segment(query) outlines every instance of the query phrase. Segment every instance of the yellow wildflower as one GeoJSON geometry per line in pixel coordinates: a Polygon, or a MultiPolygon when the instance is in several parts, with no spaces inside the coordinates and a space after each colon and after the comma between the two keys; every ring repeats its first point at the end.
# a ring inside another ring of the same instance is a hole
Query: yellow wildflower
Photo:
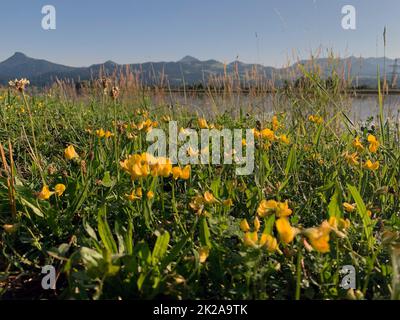
{"type": "Polygon", "coordinates": [[[258,217],[255,217],[254,221],[253,224],[254,222],[254,227],[255,231],[256,231],[258,232],[260,228],[261,225],[259,220],[258,217]]]}
{"type": "Polygon", "coordinates": [[[181,171],[180,178],[184,180],[185,180],[189,179],[191,171],[191,167],[190,165],[186,165],[181,171]]]}
{"type": "Polygon", "coordinates": [[[380,145],[379,141],[377,140],[375,136],[370,134],[371,135],[368,135],[367,139],[370,144],[369,145],[369,151],[372,153],[376,153],[380,145]]]}
{"type": "Polygon", "coordinates": [[[196,211],[197,214],[200,215],[203,213],[204,205],[204,197],[201,195],[196,195],[196,196],[192,198],[192,200],[189,204],[192,210],[196,211]]]}
{"type": "Polygon", "coordinates": [[[275,222],[278,233],[279,233],[279,237],[281,241],[287,244],[291,243],[298,232],[297,229],[291,226],[289,221],[287,217],[284,217],[280,218],[275,222]]]}
{"type": "Polygon", "coordinates": [[[71,160],[75,158],[79,158],[79,156],[76,152],[74,148],[74,146],[70,145],[64,150],[64,155],[66,159],[71,160]]]}
{"type": "Polygon", "coordinates": [[[279,202],[277,203],[276,214],[277,217],[286,217],[290,215],[291,215],[292,211],[288,206],[288,202],[287,200],[284,202],[279,202]]]}
{"type": "Polygon", "coordinates": [[[48,186],[46,184],[42,189],[38,195],[38,198],[41,200],[48,200],[51,196],[52,194],[53,196],[54,192],[51,192],[48,186]]]}
{"type": "Polygon", "coordinates": [[[290,143],[290,139],[284,134],[282,136],[281,134],[279,138],[280,142],[281,142],[285,144],[289,144],[290,143]]]}
{"type": "Polygon", "coordinates": [[[261,136],[260,130],[259,132],[257,129],[253,128],[252,131],[254,135],[255,138],[260,138],[261,136]]]}
{"type": "Polygon", "coordinates": [[[279,128],[279,122],[277,116],[273,116],[272,119],[272,127],[273,131],[277,131],[279,128]]]}
{"type": "Polygon", "coordinates": [[[96,130],[96,134],[99,138],[103,138],[105,136],[105,132],[103,128],[102,128],[98,130],[96,130]]]}
{"type": "Polygon", "coordinates": [[[106,131],[104,135],[105,138],[109,138],[115,135],[111,132],[110,131],[106,131]]]}
{"type": "Polygon", "coordinates": [[[364,168],[368,169],[369,170],[374,171],[378,169],[379,167],[379,161],[373,162],[371,160],[367,160],[364,164],[364,168]]]}
{"type": "Polygon", "coordinates": [[[260,132],[262,138],[266,139],[270,141],[274,141],[275,140],[275,136],[274,131],[270,130],[272,129],[266,128],[264,129],[260,132]]]}
{"type": "Polygon", "coordinates": [[[217,201],[212,193],[208,191],[207,190],[204,194],[204,198],[205,202],[209,204],[214,203],[217,201]]]}
{"type": "Polygon", "coordinates": [[[250,227],[247,220],[245,219],[243,219],[240,224],[240,229],[244,232],[248,232],[250,231],[250,227]]]}
{"type": "Polygon", "coordinates": [[[353,144],[353,148],[354,146],[357,150],[358,151],[360,152],[364,150],[364,148],[361,142],[360,141],[358,136],[354,139],[353,144]]]}
{"type": "Polygon", "coordinates": [[[148,191],[147,194],[146,193],[148,199],[150,199],[154,198],[154,192],[150,191],[148,191]]]}
{"type": "Polygon", "coordinates": [[[359,165],[358,156],[357,152],[355,152],[351,154],[350,154],[346,152],[344,155],[345,158],[348,163],[348,164],[356,166],[359,165]]]}
{"type": "Polygon", "coordinates": [[[172,171],[173,179],[177,180],[181,175],[181,168],[178,166],[176,166],[172,168],[172,171]]]}
{"type": "Polygon", "coordinates": [[[262,200],[259,205],[257,211],[257,212],[260,217],[264,217],[272,213],[277,209],[278,203],[277,201],[273,200],[262,200]]]}
{"type": "Polygon", "coordinates": [[[244,236],[244,243],[246,246],[255,247],[257,246],[258,239],[258,235],[257,232],[246,232],[244,236]]]}
{"type": "Polygon", "coordinates": [[[146,177],[151,173],[153,175],[158,175],[158,171],[160,163],[160,159],[157,159],[149,154],[144,153],[141,155],[137,154],[131,155],[126,159],[120,163],[123,170],[130,174],[132,179],[133,180],[141,178],[146,177]]]}
{"type": "Polygon", "coordinates": [[[317,115],[310,115],[308,119],[310,119],[308,120],[314,123],[320,124],[324,122],[323,118],[317,115]]]}
{"type": "Polygon", "coordinates": [[[261,246],[265,246],[266,248],[269,252],[273,252],[278,250],[278,244],[277,239],[269,234],[265,234],[263,233],[260,239],[259,243],[261,246]]]}
{"type": "Polygon", "coordinates": [[[58,184],[56,185],[54,190],[57,195],[60,196],[63,194],[66,189],[66,186],[63,184],[58,184]]]}
{"type": "Polygon", "coordinates": [[[129,199],[128,200],[132,201],[136,200],[141,199],[143,194],[142,189],[143,188],[139,187],[137,189],[132,191],[131,194],[125,196],[129,199]]]}
{"type": "Polygon", "coordinates": [[[199,250],[199,259],[200,263],[204,263],[207,259],[209,255],[209,248],[207,247],[201,247],[199,250]]]}
{"type": "Polygon", "coordinates": [[[343,206],[345,210],[345,211],[350,213],[355,211],[356,208],[354,204],[350,204],[350,203],[345,202],[344,201],[343,206]]]}
{"type": "Polygon", "coordinates": [[[170,159],[162,157],[159,157],[152,165],[151,172],[152,176],[157,176],[168,177],[172,172],[172,164],[170,159]]]}
{"type": "Polygon", "coordinates": [[[227,207],[231,207],[233,204],[233,203],[232,199],[228,198],[230,199],[227,199],[223,201],[223,205],[227,207]]]}
{"type": "Polygon", "coordinates": [[[326,221],[325,221],[320,225],[322,226],[317,227],[309,228],[303,231],[304,235],[308,238],[313,248],[319,252],[324,253],[325,253],[330,251],[329,239],[329,235],[331,230],[331,228],[330,224],[326,221]]]}
{"type": "Polygon", "coordinates": [[[336,217],[335,216],[331,216],[328,221],[329,225],[334,229],[339,229],[343,230],[349,228],[351,224],[349,219],[345,219],[336,217]]]}
{"type": "Polygon", "coordinates": [[[207,129],[209,127],[206,120],[207,119],[201,118],[198,119],[198,124],[201,129],[207,129]]]}

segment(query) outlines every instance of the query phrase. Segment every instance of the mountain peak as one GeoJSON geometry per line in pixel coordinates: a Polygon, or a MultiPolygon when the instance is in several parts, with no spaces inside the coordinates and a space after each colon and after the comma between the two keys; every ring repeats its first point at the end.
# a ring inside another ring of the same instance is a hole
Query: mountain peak
{"type": "Polygon", "coordinates": [[[200,60],[189,55],[187,55],[180,60],[178,62],[184,63],[188,63],[199,62],[200,60]]]}
{"type": "Polygon", "coordinates": [[[18,59],[23,58],[27,58],[27,57],[24,53],[20,52],[15,52],[13,56],[10,57],[13,58],[18,59]]]}
{"type": "Polygon", "coordinates": [[[6,61],[1,62],[2,65],[6,65],[10,67],[13,67],[22,64],[24,64],[32,60],[24,54],[20,52],[15,52],[12,56],[5,60],[6,61]]]}
{"type": "Polygon", "coordinates": [[[107,60],[104,64],[106,66],[116,66],[119,65],[115,62],[111,60],[107,60]]]}

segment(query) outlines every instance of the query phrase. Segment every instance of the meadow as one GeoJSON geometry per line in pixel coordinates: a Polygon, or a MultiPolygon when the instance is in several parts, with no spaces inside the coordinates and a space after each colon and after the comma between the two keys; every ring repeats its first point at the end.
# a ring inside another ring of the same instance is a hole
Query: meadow
{"type": "MultiPolygon", "coordinates": [[[[79,97],[64,85],[60,84],[39,93],[19,79],[0,91],[0,249],[0,298],[5,299],[162,299],[400,299],[400,204],[400,143],[399,123],[384,116],[384,93],[380,90],[377,99],[380,112],[364,122],[353,122],[348,116],[348,94],[342,92],[339,77],[327,82],[315,74],[304,70],[304,85],[276,89],[273,94],[274,112],[255,112],[250,107],[219,111],[216,103],[213,112],[154,100],[146,90],[134,90],[112,78],[100,80],[79,97]],[[170,120],[178,121],[178,128],[252,128],[255,136],[255,166],[253,174],[237,176],[233,165],[172,165],[167,159],[151,158],[147,153],[146,134],[155,128],[167,129],[170,120]],[[50,264],[57,269],[56,290],[43,290],[41,267],[50,264]],[[342,266],[354,266],[355,288],[343,287],[342,266]]],[[[233,95],[226,86],[224,90],[226,99],[233,95]]],[[[168,102],[169,92],[159,93],[168,102]]]]}

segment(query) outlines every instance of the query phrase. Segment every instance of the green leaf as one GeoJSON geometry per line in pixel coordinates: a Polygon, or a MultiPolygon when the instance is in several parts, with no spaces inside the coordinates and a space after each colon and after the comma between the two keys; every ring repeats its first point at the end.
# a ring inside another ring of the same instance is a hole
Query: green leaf
{"type": "Polygon", "coordinates": [[[318,130],[315,136],[313,141],[314,145],[318,148],[318,147],[320,140],[321,134],[324,127],[324,124],[323,123],[319,125],[318,130]]]}
{"type": "Polygon", "coordinates": [[[265,227],[263,233],[266,234],[272,234],[275,221],[275,214],[273,214],[266,218],[265,219],[265,227]]]}
{"type": "Polygon", "coordinates": [[[84,228],[90,237],[97,241],[98,239],[96,233],[92,227],[91,227],[87,221],[86,220],[83,224],[84,228]]]}
{"type": "Polygon", "coordinates": [[[98,219],[98,231],[101,239],[104,246],[109,252],[113,253],[117,253],[117,246],[112,234],[111,230],[105,218],[105,209],[103,206],[103,208],[99,210],[98,219]]]}
{"type": "Polygon", "coordinates": [[[331,197],[330,202],[328,206],[328,209],[329,217],[340,217],[342,212],[341,207],[340,196],[340,192],[338,187],[336,187],[333,196],[331,197]]]}
{"type": "Polygon", "coordinates": [[[44,213],[37,207],[25,199],[23,198],[21,198],[21,203],[26,206],[30,208],[31,210],[32,208],[33,214],[34,212],[37,216],[41,217],[44,217],[44,213]]]}
{"type": "Polygon", "coordinates": [[[109,188],[113,186],[114,182],[111,178],[110,173],[108,170],[104,175],[102,180],[102,184],[104,187],[108,187],[109,188]]]}
{"type": "Polygon", "coordinates": [[[163,234],[158,236],[155,245],[153,249],[152,258],[153,264],[155,264],[159,261],[161,261],[166,252],[168,248],[170,237],[169,233],[166,230],[163,234]]]}
{"type": "Polygon", "coordinates": [[[139,264],[143,267],[151,265],[151,258],[152,260],[151,252],[147,243],[143,241],[140,241],[134,248],[134,257],[135,255],[138,259],[139,264]]]}
{"type": "Polygon", "coordinates": [[[122,255],[123,254],[127,251],[126,250],[124,239],[122,234],[124,230],[121,230],[121,228],[118,222],[119,221],[116,221],[114,227],[115,234],[117,238],[118,242],[118,253],[122,255]]]}
{"type": "Polygon", "coordinates": [[[126,250],[128,254],[132,254],[133,250],[133,226],[132,221],[129,221],[128,224],[128,229],[125,235],[125,244],[126,250]]]}
{"type": "Polygon", "coordinates": [[[103,255],[97,251],[90,248],[84,247],[80,249],[80,255],[83,262],[86,267],[90,269],[90,268],[94,268],[99,267],[101,261],[103,261],[103,255]]]}
{"type": "Polygon", "coordinates": [[[171,262],[177,262],[179,259],[179,257],[183,257],[186,250],[189,250],[189,248],[185,248],[185,246],[188,240],[188,237],[184,237],[175,245],[167,256],[163,259],[162,264],[160,268],[162,270],[166,268],[171,262]]]}
{"type": "Polygon", "coordinates": [[[200,224],[200,241],[202,246],[208,246],[210,249],[211,247],[210,236],[210,232],[207,221],[206,217],[201,217],[200,224]]]}
{"type": "Polygon", "coordinates": [[[357,211],[363,223],[364,231],[370,249],[371,249],[374,243],[374,239],[372,231],[373,225],[369,216],[368,216],[366,207],[364,202],[359,192],[356,187],[349,184],[347,184],[347,186],[353,198],[356,203],[357,211]]]}
{"type": "Polygon", "coordinates": [[[214,180],[211,184],[210,188],[214,196],[218,197],[219,192],[220,180],[214,180]]]}
{"type": "Polygon", "coordinates": [[[296,165],[296,150],[294,145],[293,145],[290,151],[286,164],[285,170],[285,174],[286,176],[293,171],[296,165]]]}

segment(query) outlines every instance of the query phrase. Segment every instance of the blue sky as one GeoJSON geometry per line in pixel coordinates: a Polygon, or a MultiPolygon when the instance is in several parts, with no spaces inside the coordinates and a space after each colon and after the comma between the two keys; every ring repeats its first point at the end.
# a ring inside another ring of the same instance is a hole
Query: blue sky
{"type": "Polygon", "coordinates": [[[112,60],[119,63],[134,63],[148,61],[177,61],[185,55],[191,55],[201,59],[213,58],[221,61],[230,62],[238,56],[241,61],[277,66],[281,66],[297,57],[306,58],[320,47],[325,51],[330,48],[342,56],[383,56],[382,28],[387,25],[387,57],[400,57],[400,25],[399,20],[400,0],[225,0],[116,0],[110,1],[88,0],[2,0],[0,6],[0,61],[4,60],[18,50],[31,56],[69,65],[82,66],[112,60]],[[41,28],[41,7],[47,4],[54,5],[57,11],[57,30],[46,31],[41,28]],[[357,10],[357,30],[344,30],[341,26],[341,7],[346,4],[352,4],[357,10]]]}

